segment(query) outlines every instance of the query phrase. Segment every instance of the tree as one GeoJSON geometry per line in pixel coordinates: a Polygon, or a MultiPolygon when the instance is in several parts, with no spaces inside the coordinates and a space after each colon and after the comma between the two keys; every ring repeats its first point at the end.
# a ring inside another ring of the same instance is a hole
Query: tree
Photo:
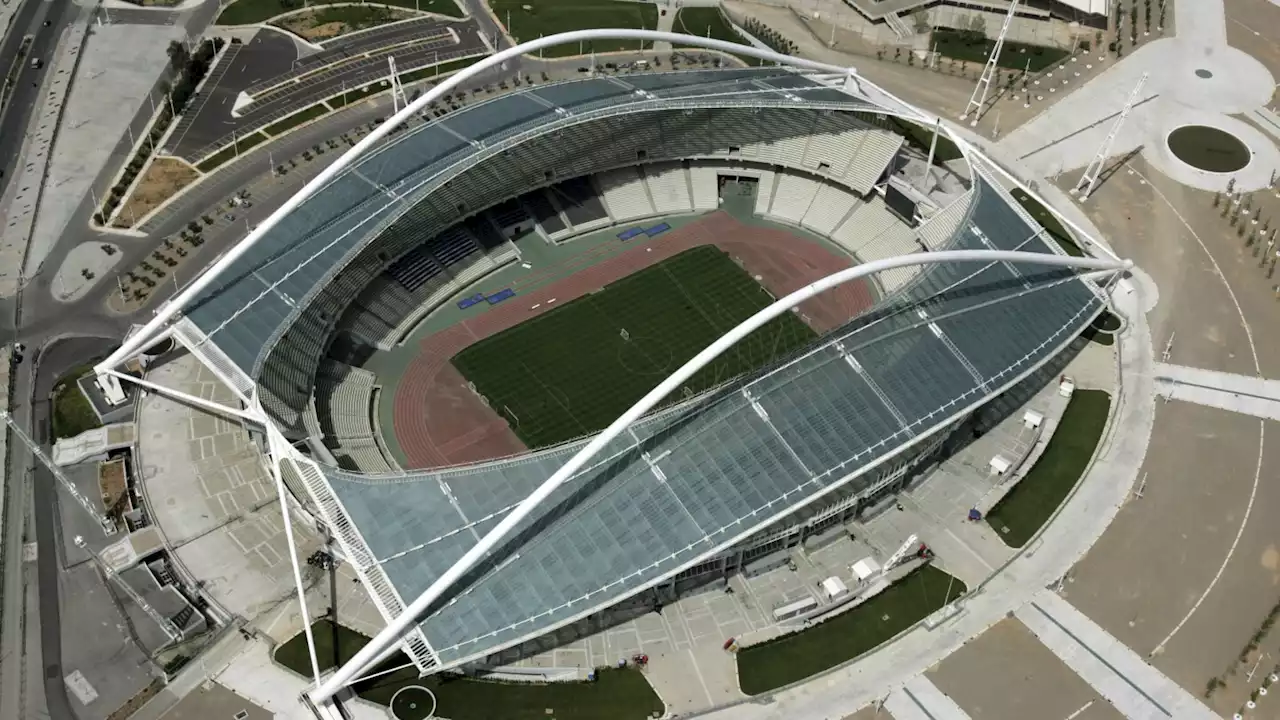
{"type": "Polygon", "coordinates": [[[167,54],[170,61],[170,65],[174,72],[181,72],[186,66],[189,59],[189,55],[186,46],[180,41],[174,40],[169,43],[167,50],[167,54]]]}

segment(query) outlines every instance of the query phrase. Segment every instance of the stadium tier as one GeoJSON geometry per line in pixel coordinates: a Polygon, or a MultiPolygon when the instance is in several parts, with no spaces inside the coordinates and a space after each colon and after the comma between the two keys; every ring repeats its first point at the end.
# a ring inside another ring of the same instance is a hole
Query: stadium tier
{"type": "MultiPolygon", "coordinates": [[[[938,250],[996,249],[1062,253],[992,178],[980,157],[968,158],[969,186],[921,218],[901,218],[881,196],[905,140],[884,122],[883,107],[820,78],[777,67],[593,78],[531,87],[465,108],[403,133],[346,169],[272,230],[186,312],[176,334],[248,399],[257,399],[287,440],[321,440],[328,452],[287,456],[287,485],[330,527],[385,618],[394,617],[587,441],[579,439],[509,458],[433,470],[397,471],[379,448],[369,414],[376,382],[366,374],[326,359],[335,333],[384,348],[399,340],[422,315],[517,256],[509,239],[534,232],[546,243],[631,219],[715,210],[718,182],[729,176],[754,184],[756,214],[825,236],[860,261],[938,250]]],[[[811,532],[855,514],[897,489],[976,408],[1020,383],[1065,348],[1105,306],[1102,294],[1072,271],[1007,263],[954,263],[895,269],[875,278],[881,301],[806,347],[783,353],[761,368],[696,393],[640,421],[555,492],[433,608],[405,641],[405,650],[423,672],[498,661],[506,652],[646,591],[675,593],[687,582],[741,568],[811,532]]]]}

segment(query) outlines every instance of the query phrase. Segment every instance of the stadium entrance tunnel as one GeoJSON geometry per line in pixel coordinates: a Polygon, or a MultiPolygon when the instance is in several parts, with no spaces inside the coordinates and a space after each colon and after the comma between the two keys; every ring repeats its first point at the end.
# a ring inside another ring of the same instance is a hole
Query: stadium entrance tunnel
{"type": "Polygon", "coordinates": [[[1200,125],[1187,125],[1176,128],[1168,135],[1166,142],[1173,155],[1183,162],[1199,170],[1216,173],[1229,173],[1239,171],[1248,165],[1252,157],[1252,152],[1244,142],[1234,135],[1218,128],[1200,125]]]}

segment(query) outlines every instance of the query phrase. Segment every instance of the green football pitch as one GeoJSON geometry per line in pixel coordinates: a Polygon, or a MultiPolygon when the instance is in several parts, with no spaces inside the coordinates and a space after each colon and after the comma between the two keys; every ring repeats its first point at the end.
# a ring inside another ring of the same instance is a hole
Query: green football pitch
{"type": "MultiPolygon", "coordinates": [[[[620,280],[600,290],[470,346],[453,358],[453,364],[498,413],[503,415],[526,446],[536,448],[560,443],[604,428],[662,380],[713,341],[774,299],[723,251],[710,245],[689,250],[620,280]]],[[[760,367],[816,340],[816,333],[793,314],[785,314],[756,331],[697,374],[664,402],[675,402],[760,367]]]]}

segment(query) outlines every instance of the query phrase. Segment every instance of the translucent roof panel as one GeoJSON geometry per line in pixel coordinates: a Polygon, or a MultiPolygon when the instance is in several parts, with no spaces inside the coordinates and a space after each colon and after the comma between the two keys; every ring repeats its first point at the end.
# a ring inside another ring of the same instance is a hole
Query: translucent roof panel
{"type": "MultiPolygon", "coordinates": [[[[652,109],[665,98],[696,89],[711,99],[761,91],[758,80],[818,88],[817,82],[779,67],[628,75],[624,78],[598,77],[527,88],[457,110],[439,121],[401,132],[384,146],[362,158],[292,212],[247,251],[188,309],[187,315],[246,373],[256,378],[267,351],[314,296],[382,227],[384,220],[400,216],[406,208],[395,201],[423,202],[426,194],[444,185],[469,159],[494,157],[496,143],[519,136],[533,137],[580,118],[615,116],[629,104],[652,109]],[[272,292],[264,292],[263,286],[276,286],[272,292]]],[[[659,132],[656,121],[634,126],[632,136],[648,132],[656,144],[659,132]]],[[[598,127],[568,124],[577,133],[591,133],[598,127]]],[[[857,101],[852,96],[840,94],[849,104],[857,101]]]]}
{"type": "MultiPolygon", "coordinates": [[[[765,373],[640,423],[542,504],[421,625],[445,667],[476,659],[608,606],[775,522],[822,489],[845,484],[860,492],[870,480],[858,470],[909,442],[918,442],[1034,370],[1077,334],[1101,308],[1101,299],[1078,279],[1035,266],[968,263],[929,267],[913,289],[833,332],[818,346],[765,373]]],[[[488,528],[582,446],[576,443],[521,458],[388,479],[344,477],[333,488],[372,547],[402,596],[415,597],[488,528]],[[422,507],[439,504],[441,491],[454,512],[378,513],[381,504],[422,507]],[[371,486],[379,488],[377,502],[360,499],[371,486]]],[[[979,182],[975,222],[996,246],[1026,245],[1031,229],[987,186],[979,182]]],[[[977,242],[973,233],[958,233],[955,246],[977,242]]]]}

